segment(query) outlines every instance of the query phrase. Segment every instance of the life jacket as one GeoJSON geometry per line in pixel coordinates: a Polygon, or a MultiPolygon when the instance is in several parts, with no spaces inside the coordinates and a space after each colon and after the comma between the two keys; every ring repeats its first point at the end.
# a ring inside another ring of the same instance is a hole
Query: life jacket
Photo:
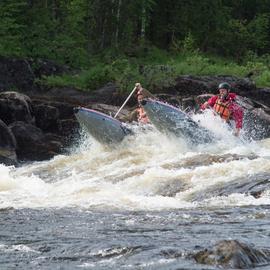
{"type": "Polygon", "coordinates": [[[221,118],[228,122],[231,116],[231,110],[230,112],[229,107],[231,104],[231,99],[223,101],[222,100],[221,98],[218,98],[215,103],[213,108],[216,113],[220,115],[221,118]]]}
{"type": "Polygon", "coordinates": [[[149,122],[149,120],[143,108],[139,107],[137,110],[138,116],[138,121],[144,124],[150,123],[149,122]]]}

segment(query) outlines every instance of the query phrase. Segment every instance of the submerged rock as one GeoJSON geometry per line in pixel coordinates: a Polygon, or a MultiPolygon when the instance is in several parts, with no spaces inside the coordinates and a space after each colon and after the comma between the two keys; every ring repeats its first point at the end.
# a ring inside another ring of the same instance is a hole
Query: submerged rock
{"type": "Polygon", "coordinates": [[[270,265],[270,257],[269,259],[270,251],[268,250],[257,249],[246,244],[238,242],[237,240],[224,240],[219,242],[211,248],[200,251],[192,256],[198,262],[196,263],[220,266],[224,268],[243,269],[261,266],[270,265]]]}
{"type": "Polygon", "coordinates": [[[217,196],[228,196],[235,193],[245,194],[253,196],[256,198],[260,197],[262,193],[270,188],[270,173],[262,173],[260,174],[252,175],[236,179],[227,183],[221,186],[208,187],[206,191],[194,195],[192,201],[200,201],[211,198],[217,196]]]}
{"type": "MultiPolygon", "coordinates": [[[[205,154],[201,154],[190,158],[186,158],[180,162],[171,163],[173,162],[164,163],[161,167],[165,169],[174,169],[185,168],[194,169],[200,166],[208,166],[214,163],[221,163],[230,162],[234,160],[249,159],[254,159],[257,157],[252,155],[248,156],[233,154],[215,155],[205,154]]],[[[156,193],[163,196],[174,197],[177,193],[182,192],[186,190],[191,186],[190,182],[186,179],[182,178],[178,178],[162,183],[156,193]]],[[[207,189],[207,191],[194,195],[193,201],[202,200],[210,197],[214,195],[215,196],[221,195],[221,191],[212,189],[209,193],[207,189]]],[[[256,191],[259,192],[259,190],[256,191]]]]}

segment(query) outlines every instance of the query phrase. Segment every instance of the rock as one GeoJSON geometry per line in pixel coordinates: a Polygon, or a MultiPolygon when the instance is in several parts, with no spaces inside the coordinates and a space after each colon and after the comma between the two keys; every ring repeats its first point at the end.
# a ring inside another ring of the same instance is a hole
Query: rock
{"type": "Polygon", "coordinates": [[[266,138],[270,136],[270,116],[268,112],[270,112],[270,108],[267,106],[259,102],[245,97],[239,96],[237,96],[236,102],[242,107],[244,112],[243,127],[243,134],[246,139],[260,140],[266,138]]]}
{"type": "Polygon", "coordinates": [[[0,93],[0,111],[1,119],[8,125],[13,122],[18,121],[24,121],[28,123],[33,123],[34,119],[32,113],[33,112],[32,105],[31,101],[29,97],[23,94],[15,92],[4,92],[0,93]]]}
{"type": "Polygon", "coordinates": [[[244,93],[245,95],[250,92],[256,90],[256,86],[255,86],[254,82],[247,78],[242,79],[232,76],[199,76],[183,75],[176,78],[176,84],[174,88],[175,92],[173,94],[177,93],[181,95],[186,97],[192,95],[199,95],[207,93],[217,94],[217,89],[218,85],[222,82],[226,82],[230,83],[232,87],[232,91],[240,95],[244,93]]]}
{"type": "Polygon", "coordinates": [[[54,107],[58,109],[59,115],[59,119],[75,119],[73,110],[74,106],[71,104],[66,103],[62,102],[57,102],[51,101],[47,104],[54,107]]]}
{"type": "MultiPolygon", "coordinates": [[[[270,186],[270,173],[258,173],[258,174],[246,176],[242,178],[238,178],[234,180],[227,183],[223,183],[222,185],[218,186],[208,187],[204,192],[198,193],[193,195],[192,201],[197,201],[195,202],[206,200],[214,197],[223,196],[228,196],[235,193],[240,194],[244,194],[253,196],[256,198],[260,197],[263,192],[269,190],[270,186]]],[[[249,159],[254,159],[255,157],[250,156],[249,159]]]]}
{"type": "MultiPolygon", "coordinates": [[[[95,104],[86,106],[90,108],[106,114],[111,116],[114,117],[114,116],[120,108],[116,106],[109,105],[100,103],[95,104]]],[[[128,118],[129,114],[129,110],[123,108],[120,112],[117,117],[119,120],[128,118]]]]}
{"type": "Polygon", "coordinates": [[[91,93],[92,99],[93,97],[92,101],[95,102],[115,105],[116,98],[117,94],[117,89],[115,84],[113,83],[109,83],[107,84],[101,88],[96,90],[91,93]]]}
{"type": "Polygon", "coordinates": [[[16,145],[16,140],[12,132],[8,126],[1,120],[0,121],[0,163],[4,163],[8,165],[13,165],[17,164],[16,145]]]}
{"type": "Polygon", "coordinates": [[[41,95],[34,95],[33,94],[32,99],[38,99],[49,102],[53,101],[71,104],[75,107],[78,106],[85,106],[86,104],[93,103],[93,98],[91,94],[92,93],[84,92],[80,91],[74,88],[68,87],[63,87],[59,88],[55,87],[52,87],[46,92],[41,95]]]}
{"type": "Polygon", "coordinates": [[[256,249],[246,244],[238,242],[237,240],[224,240],[217,243],[214,247],[210,249],[206,249],[197,253],[193,257],[197,263],[210,265],[221,266],[224,268],[242,269],[255,267],[269,265],[270,261],[269,254],[270,256],[270,250],[262,250],[256,249]]]}
{"type": "Polygon", "coordinates": [[[58,109],[59,119],[75,119],[73,110],[74,106],[74,105],[64,102],[62,102],[54,101],[53,98],[47,97],[46,99],[38,98],[33,98],[32,101],[33,107],[37,107],[41,105],[44,105],[54,107],[58,109]]]}
{"type": "Polygon", "coordinates": [[[270,88],[259,88],[253,91],[245,92],[243,91],[242,95],[245,96],[246,96],[252,99],[260,102],[269,106],[270,106],[270,88]]]}
{"type": "Polygon", "coordinates": [[[11,124],[10,127],[17,141],[17,155],[20,160],[27,160],[31,161],[48,159],[61,152],[62,145],[58,136],[54,135],[53,136],[49,136],[43,133],[41,129],[31,124],[26,123],[21,121],[18,121],[11,124]]]}
{"type": "Polygon", "coordinates": [[[69,139],[71,135],[72,138],[75,134],[75,137],[78,133],[80,126],[77,120],[73,119],[65,119],[63,120],[59,120],[59,132],[61,136],[63,136],[68,139],[69,139]]]}
{"type": "Polygon", "coordinates": [[[35,106],[33,107],[34,113],[36,120],[36,125],[41,129],[46,132],[47,131],[54,132],[58,131],[58,127],[59,111],[58,109],[52,106],[44,104],[40,104],[42,105],[35,106]]]}

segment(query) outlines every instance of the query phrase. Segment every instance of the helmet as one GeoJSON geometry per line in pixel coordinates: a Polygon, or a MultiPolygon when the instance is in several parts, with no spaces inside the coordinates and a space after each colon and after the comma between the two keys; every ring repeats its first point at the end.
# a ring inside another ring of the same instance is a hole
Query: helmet
{"type": "Polygon", "coordinates": [[[219,84],[218,89],[227,89],[229,92],[231,88],[231,85],[230,84],[226,82],[223,82],[219,84]]]}

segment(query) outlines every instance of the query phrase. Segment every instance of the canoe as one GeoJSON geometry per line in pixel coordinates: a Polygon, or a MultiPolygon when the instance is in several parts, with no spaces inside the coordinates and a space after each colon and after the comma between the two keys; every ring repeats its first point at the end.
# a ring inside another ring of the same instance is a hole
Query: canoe
{"type": "Polygon", "coordinates": [[[125,137],[127,135],[131,133],[131,131],[123,125],[123,123],[116,119],[108,115],[95,110],[82,107],[74,107],[74,113],[77,119],[82,126],[84,126],[90,135],[99,142],[103,144],[112,144],[121,142],[125,137]]]}
{"type": "Polygon", "coordinates": [[[197,122],[195,121],[188,115],[180,109],[166,103],[152,99],[145,99],[142,101],[142,105],[149,119],[154,126],[161,132],[174,135],[178,137],[183,137],[189,142],[193,144],[197,144],[210,143],[214,141],[215,137],[213,133],[209,130],[203,127],[197,122]]]}

